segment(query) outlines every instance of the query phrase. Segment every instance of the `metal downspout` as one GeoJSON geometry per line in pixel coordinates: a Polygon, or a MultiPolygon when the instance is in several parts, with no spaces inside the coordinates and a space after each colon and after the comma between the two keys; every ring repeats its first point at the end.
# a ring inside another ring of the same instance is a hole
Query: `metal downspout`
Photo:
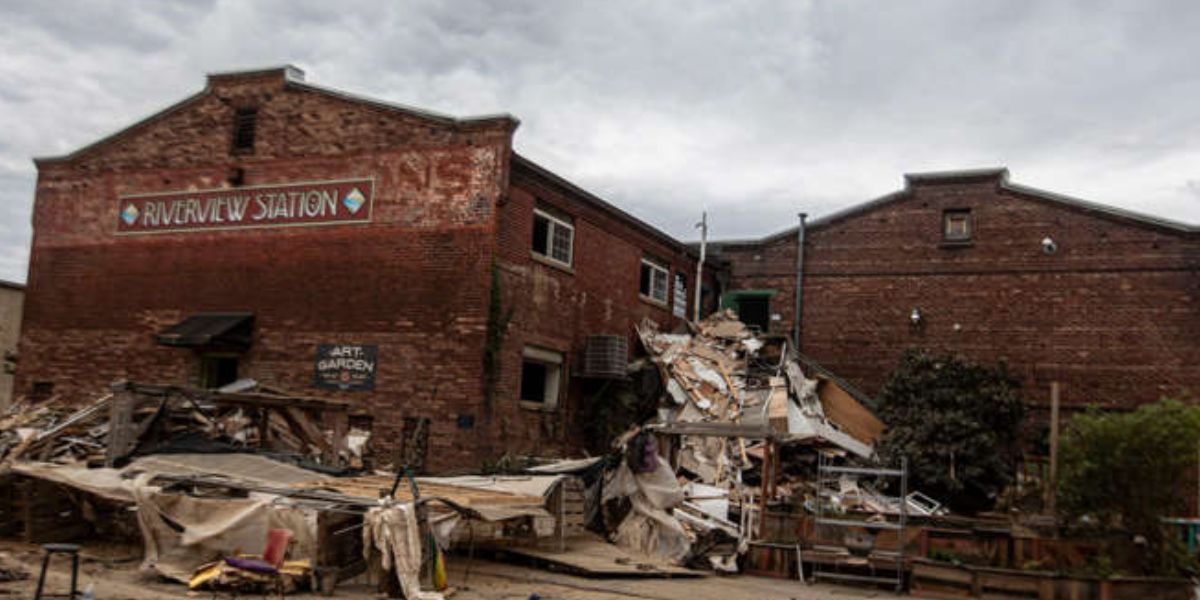
{"type": "Polygon", "coordinates": [[[801,212],[799,216],[799,225],[797,233],[797,255],[795,279],[795,296],[793,326],[793,343],[798,352],[801,347],[801,335],[803,276],[805,235],[806,229],[806,213],[801,212]]]}

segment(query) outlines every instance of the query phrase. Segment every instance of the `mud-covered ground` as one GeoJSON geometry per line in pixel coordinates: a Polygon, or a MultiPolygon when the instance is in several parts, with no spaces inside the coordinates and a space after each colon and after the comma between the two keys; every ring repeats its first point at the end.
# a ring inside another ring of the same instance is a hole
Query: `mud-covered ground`
{"type": "MultiPolygon", "coordinates": [[[[449,580],[455,588],[450,597],[456,600],[525,600],[535,593],[543,600],[598,600],[608,598],[638,598],[656,600],[733,600],[737,599],[794,600],[885,598],[898,597],[886,592],[859,588],[803,584],[797,581],[747,576],[709,576],[693,579],[592,579],[478,558],[471,561],[468,575],[466,557],[449,556],[449,580]]],[[[79,590],[93,583],[96,600],[139,600],[169,598],[212,598],[209,591],[189,592],[184,585],[139,571],[141,548],[96,543],[83,546],[79,590]]],[[[0,573],[16,571],[27,574],[27,579],[0,582],[0,598],[32,598],[43,553],[38,545],[0,541],[0,573]]],[[[56,555],[47,578],[46,593],[63,593],[69,586],[69,561],[56,555]]],[[[334,596],[350,600],[380,598],[372,584],[361,579],[340,584],[334,596]]],[[[310,592],[289,594],[287,598],[314,599],[324,597],[310,592]]]]}

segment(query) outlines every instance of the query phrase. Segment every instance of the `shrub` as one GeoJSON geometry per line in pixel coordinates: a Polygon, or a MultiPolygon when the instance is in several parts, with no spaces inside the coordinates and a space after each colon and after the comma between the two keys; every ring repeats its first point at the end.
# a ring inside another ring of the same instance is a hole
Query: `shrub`
{"type": "Polygon", "coordinates": [[[898,366],[880,396],[880,417],[888,427],[879,453],[883,459],[895,463],[900,456],[907,456],[910,472],[910,486],[946,503],[951,509],[962,512],[974,512],[991,508],[999,494],[1010,481],[1019,452],[1019,429],[1024,413],[1016,381],[1007,375],[1003,367],[992,369],[948,356],[910,350],[902,356],[898,366]]]}
{"type": "Polygon", "coordinates": [[[1076,526],[1087,525],[1104,531],[1122,531],[1145,540],[1146,551],[1142,553],[1142,572],[1171,575],[1192,569],[1191,560],[1185,556],[1178,541],[1168,534],[1160,519],[1185,513],[1187,496],[1185,484],[1196,465],[1200,434],[1200,408],[1168,399],[1126,413],[1105,413],[1095,410],[1076,416],[1065,433],[1060,454],[1059,509],[1076,526]]]}

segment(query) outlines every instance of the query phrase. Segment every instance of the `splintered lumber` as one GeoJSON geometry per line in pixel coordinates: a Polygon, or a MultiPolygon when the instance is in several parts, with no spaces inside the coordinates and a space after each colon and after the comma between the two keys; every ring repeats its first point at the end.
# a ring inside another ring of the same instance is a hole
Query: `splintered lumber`
{"type": "Polygon", "coordinates": [[[71,415],[60,423],[46,430],[39,432],[36,436],[33,447],[40,448],[53,441],[60,435],[78,425],[84,424],[104,414],[104,410],[108,405],[114,394],[107,394],[89,406],[71,415]]]}
{"type": "Polygon", "coordinates": [[[286,418],[278,413],[272,411],[268,413],[269,432],[271,437],[278,441],[282,446],[290,450],[307,453],[307,444],[298,436],[293,432],[286,418]]]}
{"type": "Polygon", "coordinates": [[[303,410],[290,407],[281,411],[282,415],[296,433],[300,435],[309,446],[314,446],[322,453],[329,453],[331,446],[324,433],[303,410]]]}

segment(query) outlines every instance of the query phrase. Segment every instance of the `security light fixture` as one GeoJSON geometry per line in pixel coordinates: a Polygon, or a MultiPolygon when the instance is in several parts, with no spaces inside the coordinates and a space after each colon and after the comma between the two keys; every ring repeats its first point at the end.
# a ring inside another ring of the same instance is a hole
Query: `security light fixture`
{"type": "Polygon", "coordinates": [[[1050,237],[1048,236],[1043,238],[1041,242],[1042,248],[1043,253],[1049,255],[1055,254],[1058,249],[1058,244],[1050,237]]]}
{"type": "Polygon", "coordinates": [[[914,307],[911,312],[910,317],[910,323],[914,326],[918,326],[922,324],[923,317],[921,311],[919,307],[914,307]]]}

